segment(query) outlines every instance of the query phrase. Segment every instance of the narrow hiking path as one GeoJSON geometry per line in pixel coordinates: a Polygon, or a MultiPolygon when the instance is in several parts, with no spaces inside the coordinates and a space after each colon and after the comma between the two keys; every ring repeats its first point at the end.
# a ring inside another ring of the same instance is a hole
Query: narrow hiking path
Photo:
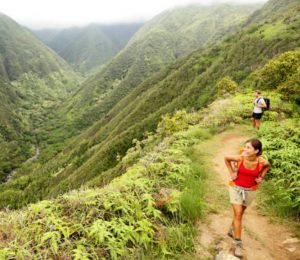
{"type": "MultiPolygon", "coordinates": [[[[242,128],[227,131],[218,135],[212,139],[195,146],[196,151],[201,155],[205,151],[204,157],[210,164],[211,171],[214,176],[208,176],[208,194],[206,199],[211,207],[210,212],[205,220],[197,223],[197,228],[198,234],[195,240],[196,246],[196,254],[198,259],[212,259],[218,255],[217,259],[239,259],[232,255],[232,239],[226,235],[232,220],[232,213],[227,192],[227,186],[229,175],[224,163],[224,156],[227,154],[236,154],[238,150],[250,136],[249,130],[242,128]]],[[[242,259],[255,260],[263,260],[276,259],[280,260],[293,259],[300,259],[300,241],[283,225],[271,223],[267,217],[260,214],[255,203],[246,210],[243,221],[243,228],[242,237],[246,256],[242,259]]]]}

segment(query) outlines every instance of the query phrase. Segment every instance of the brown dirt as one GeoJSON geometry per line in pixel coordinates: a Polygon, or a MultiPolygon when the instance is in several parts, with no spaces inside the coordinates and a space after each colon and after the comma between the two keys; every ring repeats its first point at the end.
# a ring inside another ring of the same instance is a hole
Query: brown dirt
{"type": "MultiPolygon", "coordinates": [[[[229,174],[224,163],[224,156],[227,154],[236,154],[240,146],[247,138],[247,136],[231,131],[220,134],[218,142],[220,146],[214,155],[214,163],[213,167],[214,171],[217,175],[214,181],[214,187],[218,189],[223,189],[223,199],[228,201],[228,205],[222,206],[213,213],[209,214],[204,222],[199,222],[197,226],[198,232],[195,242],[196,244],[197,258],[202,259],[212,259],[221,252],[225,252],[229,257],[223,259],[231,259],[233,246],[231,238],[227,236],[227,232],[232,221],[232,213],[231,206],[229,202],[229,197],[226,192],[229,174]]],[[[242,239],[244,244],[245,254],[244,259],[253,260],[264,260],[275,259],[277,260],[300,259],[300,241],[283,225],[271,223],[269,218],[260,214],[255,203],[246,210],[243,221],[242,239]]],[[[220,203],[215,199],[209,199],[210,203],[220,203]]],[[[213,145],[208,143],[203,145],[213,145]]],[[[203,150],[201,146],[197,148],[203,150]]],[[[217,142],[213,140],[208,142],[217,142]]]]}

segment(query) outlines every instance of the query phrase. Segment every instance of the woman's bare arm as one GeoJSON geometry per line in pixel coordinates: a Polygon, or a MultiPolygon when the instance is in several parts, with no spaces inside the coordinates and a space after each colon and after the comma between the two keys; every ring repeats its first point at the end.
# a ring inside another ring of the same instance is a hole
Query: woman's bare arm
{"type": "Polygon", "coordinates": [[[269,162],[266,160],[265,160],[263,169],[261,173],[261,177],[264,178],[264,177],[267,172],[267,170],[268,172],[270,167],[269,166],[269,162]]]}
{"type": "Polygon", "coordinates": [[[260,184],[262,181],[264,177],[267,172],[268,170],[269,172],[269,162],[266,160],[264,160],[264,164],[261,172],[260,173],[259,177],[255,179],[256,183],[260,184]]]}
{"type": "Polygon", "coordinates": [[[227,155],[229,156],[225,156],[224,159],[226,165],[230,174],[232,180],[236,178],[237,177],[237,173],[233,170],[231,162],[237,162],[242,158],[238,155],[227,155]]]}

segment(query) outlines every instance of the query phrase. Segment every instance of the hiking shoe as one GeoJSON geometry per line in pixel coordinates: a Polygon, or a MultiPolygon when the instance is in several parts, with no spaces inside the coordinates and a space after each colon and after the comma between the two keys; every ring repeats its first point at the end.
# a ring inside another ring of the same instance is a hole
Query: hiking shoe
{"type": "Polygon", "coordinates": [[[243,257],[243,245],[241,240],[235,240],[234,243],[235,241],[235,245],[234,254],[235,256],[241,258],[243,257]]]}
{"type": "Polygon", "coordinates": [[[228,236],[234,239],[234,237],[233,226],[231,225],[229,230],[227,234],[228,236]]]}

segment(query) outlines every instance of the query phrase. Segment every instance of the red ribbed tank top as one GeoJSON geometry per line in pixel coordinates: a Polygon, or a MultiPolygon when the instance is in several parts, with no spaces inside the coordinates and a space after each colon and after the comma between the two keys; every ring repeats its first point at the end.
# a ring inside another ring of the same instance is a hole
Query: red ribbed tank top
{"type": "Polygon", "coordinates": [[[257,165],[255,169],[254,170],[246,169],[244,166],[243,161],[242,161],[238,170],[237,178],[234,181],[235,185],[240,186],[246,188],[250,188],[258,184],[255,181],[255,180],[259,174],[260,169],[259,168],[259,163],[257,163],[257,165]]]}

